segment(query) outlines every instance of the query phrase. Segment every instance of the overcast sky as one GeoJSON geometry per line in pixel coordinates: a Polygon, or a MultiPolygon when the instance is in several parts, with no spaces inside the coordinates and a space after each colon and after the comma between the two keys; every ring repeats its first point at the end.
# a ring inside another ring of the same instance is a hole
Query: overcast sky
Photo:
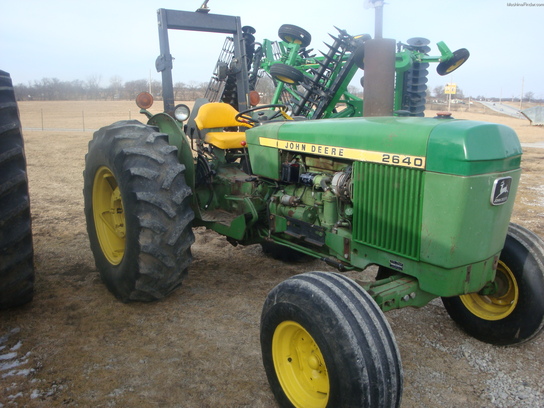
{"type": "MultiPolygon", "coordinates": [[[[99,0],[87,1],[65,0],[46,1],[40,0],[0,0],[0,69],[10,72],[14,83],[27,83],[44,78],[57,78],[62,81],[83,80],[100,77],[100,86],[108,86],[112,77],[120,77],[123,82],[139,79],[161,79],[153,64],[159,53],[156,10],[162,8],[193,11],[201,5],[203,0],[99,0]]],[[[425,37],[431,41],[431,55],[440,55],[435,43],[442,40],[453,50],[466,47],[472,53],[468,62],[448,77],[440,77],[435,73],[436,63],[430,67],[429,88],[454,82],[469,96],[519,97],[520,93],[534,92],[536,98],[544,98],[544,56],[541,33],[544,22],[544,0],[525,1],[521,0],[389,0],[384,9],[384,37],[404,41],[412,37],[425,37]]],[[[242,16],[242,25],[251,25],[257,30],[256,39],[278,39],[277,30],[283,24],[296,24],[312,34],[312,49],[326,51],[323,41],[329,41],[328,33],[335,33],[334,25],[353,35],[367,33],[374,35],[374,10],[365,8],[363,0],[276,0],[272,1],[240,0],[208,0],[212,13],[242,16]]],[[[225,37],[219,34],[176,32],[171,35],[171,51],[174,57],[174,82],[208,82],[225,37]]]]}

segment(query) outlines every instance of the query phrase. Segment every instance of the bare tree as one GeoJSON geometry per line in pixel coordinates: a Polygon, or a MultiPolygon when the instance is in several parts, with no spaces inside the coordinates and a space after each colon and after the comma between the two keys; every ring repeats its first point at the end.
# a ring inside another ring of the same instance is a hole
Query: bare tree
{"type": "Polygon", "coordinates": [[[100,96],[100,88],[101,76],[99,75],[93,75],[89,77],[88,76],[87,83],[88,97],[91,99],[98,99],[100,96]]]}
{"type": "Polygon", "coordinates": [[[187,86],[184,82],[178,82],[174,84],[174,97],[176,101],[184,101],[188,99],[186,97],[185,99],[185,94],[187,86]]]}
{"type": "Polygon", "coordinates": [[[126,99],[134,99],[140,92],[147,91],[148,89],[148,80],[142,79],[139,80],[131,81],[126,82],[124,87],[125,91],[125,95],[126,99]]]}
{"type": "Polygon", "coordinates": [[[256,91],[258,91],[261,97],[261,103],[270,103],[273,96],[275,90],[275,86],[273,81],[268,75],[264,75],[258,79],[256,86],[256,91]]]}
{"type": "Polygon", "coordinates": [[[110,85],[108,89],[108,98],[115,99],[119,99],[121,98],[121,94],[123,87],[123,82],[121,77],[117,75],[116,76],[112,76],[110,79],[110,85]]]}
{"type": "Polygon", "coordinates": [[[444,86],[435,86],[433,90],[434,96],[435,98],[439,99],[443,98],[445,94],[444,92],[445,90],[444,86]]]}

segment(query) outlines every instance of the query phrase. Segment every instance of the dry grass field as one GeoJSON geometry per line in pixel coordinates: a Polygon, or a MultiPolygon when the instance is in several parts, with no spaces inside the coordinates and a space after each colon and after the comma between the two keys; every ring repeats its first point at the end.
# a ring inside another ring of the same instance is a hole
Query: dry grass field
{"type": "MultiPolygon", "coordinates": [[[[259,321],[262,304],[268,291],[279,282],[299,272],[330,269],[319,261],[303,264],[287,264],[264,257],[259,247],[232,247],[222,236],[197,228],[193,251],[194,259],[188,278],[180,289],[161,302],[123,304],[116,300],[101,282],[89,248],[83,212],[82,175],[85,153],[93,130],[121,119],[144,119],[133,102],[89,102],[22,102],[19,107],[25,138],[32,211],[36,269],[36,291],[34,301],[25,307],[0,312],[0,407],[276,407],[261,362],[259,340],[259,321]],[[78,129],[70,131],[46,129],[78,129]]],[[[448,317],[440,301],[436,300],[424,308],[393,311],[386,314],[396,336],[403,361],[405,381],[402,407],[544,407],[544,382],[541,375],[544,362],[544,336],[518,347],[504,348],[483,344],[461,332],[448,317]]],[[[544,237],[544,150],[526,146],[523,162],[523,174],[513,220],[544,237]]],[[[456,112],[454,117],[506,123],[517,131],[523,143],[544,142],[544,127],[529,127],[529,121],[473,112],[456,112]]],[[[159,112],[163,105],[158,101],[151,111],[159,112]]]]}

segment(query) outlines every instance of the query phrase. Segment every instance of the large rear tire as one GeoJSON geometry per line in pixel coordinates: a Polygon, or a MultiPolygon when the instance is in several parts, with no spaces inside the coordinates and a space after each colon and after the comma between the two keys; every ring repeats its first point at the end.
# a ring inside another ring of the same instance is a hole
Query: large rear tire
{"type": "Polygon", "coordinates": [[[491,295],[483,292],[442,299],[445,307],[449,315],[465,332],[481,341],[497,345],[510,345],[522,343],[531,339],[539,334],[544,327],[544,242],[536,235],[530,231],[516,224],[511,223],[508,232],[504,247],[499,260],[495,282],[495,290],[491,295]]]}
{"type": "Polygon", "coordinates": [[[23,140],[17,105],[10,76],[7,72],[0,71],[0,309],[22,305],[32,300],[34,291],[34,272],[33,249],[29,193],[23,140]]]}
{"type": "Polygon", "coordinates": [[[191,226],[194,215],[190,207],[191,191],[184,180],[185,167],[177,160],[177,148],[168,144],[168,136],[158,132],[156,128],[134,121],[120,121],[97,131],[89,145],[84,174],[84,190],[85,212],[90,243],[97,267],[108,289],[123,302],[134,301],[150,301],[162,298],[180,286],[192,259],[190,249],[194,239],[191,226]]]}
{"type": "Polygon", "coordinates": [[[400,357],[392,331],[382,312],[371,297],[356,283],[340,274],[319,272],[311,272],[295,276],[281,283],[270,292],[263,307],[261,322],[261,344],[264,367],[272,390],[281,407],[315,408],[334,407],[400,407],[403,380],[400,357]]]}

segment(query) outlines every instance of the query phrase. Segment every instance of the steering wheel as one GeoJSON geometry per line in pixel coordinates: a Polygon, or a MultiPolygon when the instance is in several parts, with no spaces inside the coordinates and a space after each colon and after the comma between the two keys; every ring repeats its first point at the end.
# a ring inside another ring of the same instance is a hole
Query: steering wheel
{"type": "Polygon", "coordinates": [[[266,116],[266,121],[272,120],[280,116],[286,115],[287,110],[287,106],[283,104],[270,104],[259,106],[239,112],[235,117],[235,120],[242,123],[244,122],[248,122],[254,125],[257,125],[263,122],[250,116],[249,114],[256,111],[268,109],[273,108],[278,108],[279,110],[274,112],[274,114],[270,117],[266,116]]]}

